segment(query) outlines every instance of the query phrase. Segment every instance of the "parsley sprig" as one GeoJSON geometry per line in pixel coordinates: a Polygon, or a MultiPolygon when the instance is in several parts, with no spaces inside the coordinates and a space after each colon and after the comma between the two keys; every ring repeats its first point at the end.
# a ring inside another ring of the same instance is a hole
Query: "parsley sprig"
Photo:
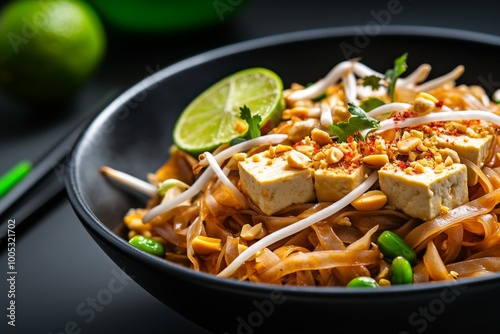
{"type": "Polygon", "coordinates": [[[380,87],[380,81],[385,80],[387,84],[388,92],[390,96],[391,102],[395,102],[395,88],[397,79],[406,71],[407,67],[406,59],[407,60],[408,53],[405,53],[399,57],[395,59],[394,63],[394,67],[386,71],[383,78],[376,75],[371,75],[364,78],[362,82],[363,86],[371,86],[374,90],[378,90],[380,87]]]}
{"type": "Polygon", "coordinates": [[[392,103],[393,102],[395,101],[395,88],[396,82],[400,75],[406,71],[407,67],[406,61],[408,53],[406,53],[394,60],[394,68],[390,69],[387,70],[385,74],[385,78],[390,80],[389,81],[389,91],[392,103]]]}
{"type": "Polygon", "coordinates": [[[363,139],[360,133],[361,130],[370,129],[375,129],[379,127],[379,121],[371,117],[361,108],[357,106],[353,103],[348,103],[348,110],[351,114],[351,116],[347,122],[339,122],[331,125],[329,129],[333,134],[337,136],[338,142],[347,142],[349,137],[351,136],[362,140],[363,139]]]}
{"type": "Polygon", "coordinates": [[[378,90],[380,87],[380,82],[382,78],[376,75],[370,75],[363,78],[362,86],[370,86],[374,89],[372,90],[378,90]]]}
{"type": "Polygon", "coordinates": [[[259,137],[261,135],[259,125],[262,120],[261,116],[258,114],[252,116],[251,113],[250,109],[245,105],[241,107],[240,108],[240,118],[246,121],[249,127],[244,137],[246,139],[251,139],[259,137]]]}

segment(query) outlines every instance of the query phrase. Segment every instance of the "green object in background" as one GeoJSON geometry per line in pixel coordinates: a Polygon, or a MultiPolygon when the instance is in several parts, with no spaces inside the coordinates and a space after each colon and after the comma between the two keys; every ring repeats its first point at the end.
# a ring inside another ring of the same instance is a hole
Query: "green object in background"
{"type": "Polygon", "coordinates": [[[24,178],[29,174],[32,168],[32,163],[26,160],[22,160],[15,165],[4,174],[0,178],[0,198],[1,198],[20,182],[24,178]]]}
{"type": "Polygon", "coordinates": [[[222,23],[228,19],[242,8],[248,0],[129,0],[125,1],[121,0],[87,0],[96,10],[101,16],[106,23],[115,28],[126,31],[141,33],[162,33],[177,32],[222,23]]]}
{"type": "Polygon", "coordinates": [[[32,105],[46,104],[50,105],[68,100],[89,78],[100,64],[104,56],[106,48],[106,33],[100,18],[92,7],[86,2],[82,0],[46,0],[42,1],[28,0],[13,0],[0,9],[0,84],[3,89],[21,102],[32,105]]]}

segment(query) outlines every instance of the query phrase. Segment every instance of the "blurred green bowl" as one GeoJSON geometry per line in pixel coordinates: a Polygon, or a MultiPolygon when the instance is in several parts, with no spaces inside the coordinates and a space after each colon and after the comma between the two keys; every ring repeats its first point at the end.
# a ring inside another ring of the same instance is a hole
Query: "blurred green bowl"
{"type": "Polygon", "coordinates": [[[163,33],[176,32],[195,29],[223,23],[231,17],[243,7],[249,0],[130,0],[126,1],[118,0],[87,0],[100,14],[105,23],[120,30],[141,33],[163,33]]]}

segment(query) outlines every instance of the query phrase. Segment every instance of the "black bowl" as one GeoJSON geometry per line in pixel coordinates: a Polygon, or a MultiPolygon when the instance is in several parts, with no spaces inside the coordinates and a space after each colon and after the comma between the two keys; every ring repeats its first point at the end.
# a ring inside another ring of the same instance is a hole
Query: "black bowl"
{"type": "Polygon", "coordinates": [[[395,26],[375,28],[364,34],[352,27],[315,30],[274,36],[228,46],[198,55],[161,70],[131,87],[107,107],[86,129],[74,148],[66,181],[69,198],[76,213],[85,227],[98,244],[123,270],[150,293],[175,311],[207,329],[223,333],[250,333],[267,332],[290,333],[328,333],[344,328],[356,331],[367,330],[415,333],[499,327],[496,316],[500,311],[500,304],[496,300],[500,294],[500,275],[442,283],[393,287],[385,289],[355,290],[336,287],[323,288],[270,286],[220,278],[184,268],[140,251],[127,243],[121,219],[129,208],[144,206],[146,198],[131,193],[106,180],[97,170],[104,164],[142,178],[161,166],[168,157],[173,125],[178,115],[188,103],[211,84],[238,70],[254,66],[268,67],[278,73],[287,87],[293,82],[307,83],[321,78],[337,63],[347,58],[360,57],[365,64],[381,71],[392,67],[395,58],[408,51],[408,72],[425,62],[432,65],[431,77],[441,75],[462,63],[466,68],[459,82],[481,85],[491,94],[500,85],[498,59],[500,55],[500,38],[483,34],[439,28],[395,26]]]}

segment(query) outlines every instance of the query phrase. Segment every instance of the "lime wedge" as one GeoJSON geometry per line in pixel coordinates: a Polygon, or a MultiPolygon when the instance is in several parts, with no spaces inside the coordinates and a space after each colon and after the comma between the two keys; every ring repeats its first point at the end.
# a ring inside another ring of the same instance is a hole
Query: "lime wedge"
{"type": "Polygon", "coordinates": [[[220,145],[242,136],[241,123],[247,124],[240,117],[240,107],[246,106],[250,109],[252,116],[257,114],[261,116],[260,129],[263,134],[267,132],[279,122],[284,108],[283,85],[281,78],[274,72],[268,69],[259,67],[253,67],[236,72],[222,79],[211,86],[194,99],[183,111],[174,126],[173,139],[175,145],[193,155],[199,154],[206,151],[211,151],[220,145]]]}

